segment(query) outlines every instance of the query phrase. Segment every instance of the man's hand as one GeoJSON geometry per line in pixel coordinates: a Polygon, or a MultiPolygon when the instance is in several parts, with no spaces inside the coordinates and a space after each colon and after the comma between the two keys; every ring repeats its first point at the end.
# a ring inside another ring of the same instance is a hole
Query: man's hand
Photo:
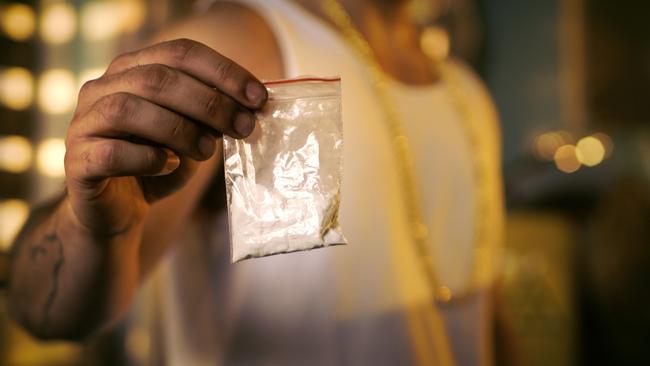
{"type": "Polygon", "coordinates": [[[116,323],[126,314],[139,285],[194,218],[195,209],[220,166],[220,152],[215,143],[221,133],[244,138],[254,127],[253,112],[264,105],[267,97],[265,87],[250,73],[212,49],[219,49],[266,78],[283,77],[282,59],[270,29],[256,12],[240,4],[215,3],[214,10],[204,16],[189,18],[164,30],[157,39],[169,39],[187,36],[203,40],[204,44],[184,39],[167,42],[117,57],[102,77],[83,86],[77,108],[67,136],[66,175],[67,194],[52,203],[36,207],[12,247],[8,298],[12,316],[32,334],[40,338],[82,340],[116,323]]]}
{"type": "Polygon", "coordinates": [[[204,45],[187,39],[179,39],[118,56],[101,78],[86,83],[81,89],[77,108],[66,138],[67,151],[65,160],[67,192],[74,215],[80,224],[94,233],[104,235],[115,235],[126,231],[143,220],[151,203],[172,193],[184,185],[196,170],[198,163],[211,157],[216,149],[215,140],[223,133],[239,138],[248,136],[254,128],[254,110],[262,107],[267,99],[266,89],[253,75],[232,61],[204,45]]]}

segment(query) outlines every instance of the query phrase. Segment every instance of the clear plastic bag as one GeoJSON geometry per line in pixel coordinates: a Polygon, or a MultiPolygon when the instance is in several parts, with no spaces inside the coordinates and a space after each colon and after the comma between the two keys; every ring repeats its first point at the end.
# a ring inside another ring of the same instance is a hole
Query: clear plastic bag
{"type": "Polygon", "coordinates": [[[266,82],[269,98],[265,108],[257,114],[257,124],[252,134],[247,139],[235,139],[224,135],[224,162],[231,244],[231,261],[235,262],[246,259],[346,243],[338,221],[340,197],[341,165],[343,143],[341,109],[340,78],[324,78],[302,77],[295,79],[266,82]]]}

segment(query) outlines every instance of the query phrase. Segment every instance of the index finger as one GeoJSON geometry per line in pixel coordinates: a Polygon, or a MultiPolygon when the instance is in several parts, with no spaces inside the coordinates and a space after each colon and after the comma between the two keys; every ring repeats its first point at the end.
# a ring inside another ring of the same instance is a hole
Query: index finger
{"type": "Polygon", "coordinates": [[[228,95],[246,107],[256,109],[262,107],[267,98],[267,90],[260,81],[248,71],[233,61],[201,43],[188,39],[177,39],[156,44],[147,48],[118,56],[111,64],[107,70],[106,75],[118,73],[134,67],[149,64],[163,64],[182,71],[196,78],[228,95]]]}

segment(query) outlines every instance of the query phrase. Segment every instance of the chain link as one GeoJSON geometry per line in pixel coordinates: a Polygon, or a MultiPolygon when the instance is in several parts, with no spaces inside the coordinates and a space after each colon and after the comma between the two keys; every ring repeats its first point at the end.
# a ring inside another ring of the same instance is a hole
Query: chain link
{"type": "Polygon", "coordinates": [[[472,115],[467,104],[465,95],[455,75],[449,68],[444,60],[432,60],[432,67],[441,73],[442,82],[446,85],[459,115],[465,140],[471,150],[471,158],[475,183],[475,211],[473,257],[471,282],[464,291],[450,288],[439,281],[435,268],[435,261],[431,251],[432,243],[428,228],[424,222],[412,151],[404,130],[397,108],[389,92],[387,76],[380,65],[375,54],[367,41],[355,27],[348,13],[337,0],[323,0],[321,4],[324,12],[330,20],[337,27],[361,60],[366,64],[368,75],[373,84],[381,106],[384,110],[387,130],[392,138],[392,144],[398,165],[410,229],[410,234],[418,256],[418,261],[435,300],[439,303],[459,302],[475,293],[480,283],[480,278],[487,273],[484,267],[488,266],[485,233],[487,225],[489,198],[485,182],[485,164],[482,163],[480,139],[476,130],[471,121],[472,115]]]}

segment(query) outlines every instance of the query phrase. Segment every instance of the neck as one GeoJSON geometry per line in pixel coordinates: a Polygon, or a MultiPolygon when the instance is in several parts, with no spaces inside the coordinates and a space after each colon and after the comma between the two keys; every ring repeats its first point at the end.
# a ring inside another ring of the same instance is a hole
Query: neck
{"type": "MultiPolygon", "coordinates": [[[[437,81],[437,76],[431,67],[431,62],[421,51],[419,41],[419,30],[409,13],[409,0],[338,0],[348,13],[357,29],[361,32],[368,42],[376,55],[379,63],[385,71],[394,78],[408,84],[427,84],[437,81]]],[[[321,8],[321,0],[293,0],[328,23],[331,23],[321,8]]]]}

